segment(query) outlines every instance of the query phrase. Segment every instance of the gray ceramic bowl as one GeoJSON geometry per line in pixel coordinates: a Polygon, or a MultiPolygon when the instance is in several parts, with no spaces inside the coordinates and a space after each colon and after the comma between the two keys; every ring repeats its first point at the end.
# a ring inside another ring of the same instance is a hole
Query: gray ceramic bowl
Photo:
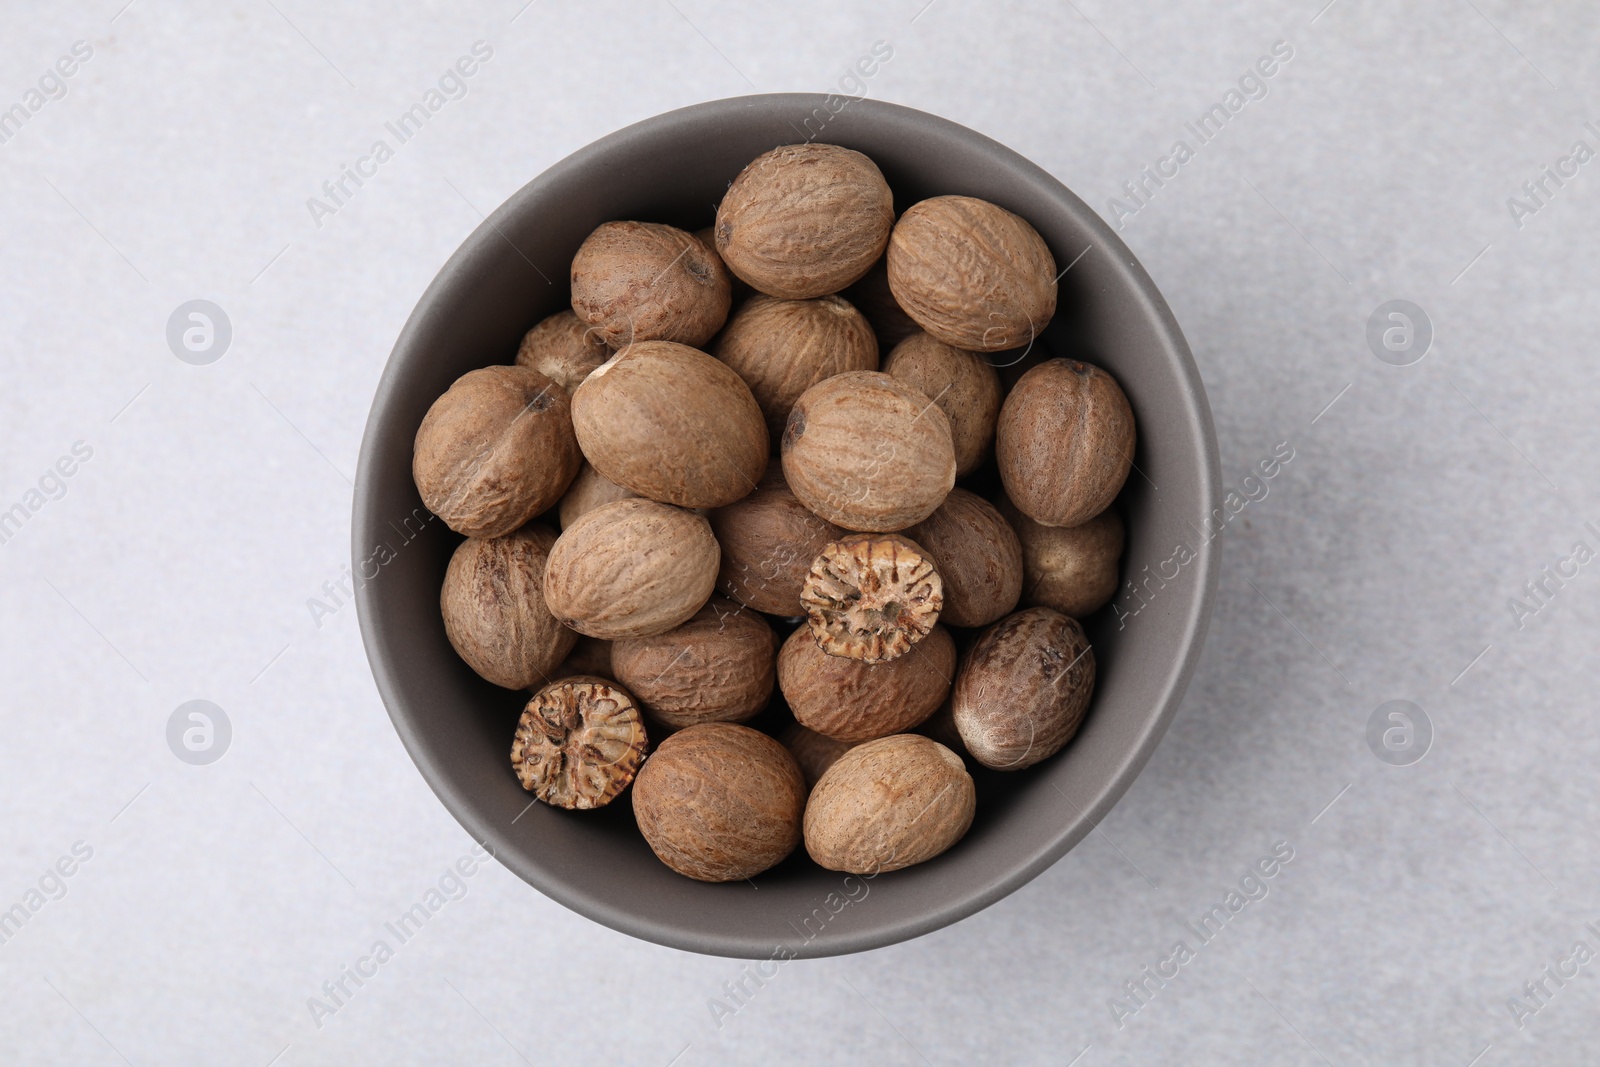
{"type": "Polygon", "coordinates": [[[814,957],[859,951],[922,935],[974,913],[1027,883],[1081,840],[1125,792],[1163,735],[1198,657],[1214,591],[1218,550],[1202,533],[1220,481],[1214,431],[1199,375],[1177,323],[1146,272],[1099,217],[1048,173],[992,140],[946,120],[885,102],[855,101],[832,115],[820,95],[784,94],[728,99],[685,108],[630,126],[575,153],[523,187],[469,236],[424,294],[401,334],[377,389],[361,451],[352,523],[361,628],[376,681],[398,733],[427,782],[467,831],[528,883],[586,917],[641,938],[688,950],[745,958],[814,957]],[[1022,773],[980,773],[977,818],[964,840],[934,861],[865,881],[822,870],[798,853],[752,883],[704,884],[678,876],[655,858],[635,827],[628,795],[599,812],[571,813],[530,802],[508,766],[511,737],[524,697],[481,681],[451,650],[437,604],[447,560],[459,539],[423,509],[411,477],[412,439],[427,408],[458,376],[475,367],[511,360],[525,329],[568,303],[567,266],[586,234],[606,219],[654,219],[693,229],[709,226],[726,185],[748,161],[769,148],[811,137],[868,153],[894,188],[898,210],[928,196],[959,193],[994,201],[1032,222],[1063,268],[1057,316],[1043,337],[1051,352],[1102,364],[1121,381],[1139,421],[1137,467],[1119,501],[1130,530],[1123,577],[1151,579],[1136,616],[1104,611],[1088,625],[1099,667],[1098,689],[1082,731],[1063,753],[1022,773]],[[1172,577],[1174,547],[1188,544],[1196,556],[1172,577]]]}

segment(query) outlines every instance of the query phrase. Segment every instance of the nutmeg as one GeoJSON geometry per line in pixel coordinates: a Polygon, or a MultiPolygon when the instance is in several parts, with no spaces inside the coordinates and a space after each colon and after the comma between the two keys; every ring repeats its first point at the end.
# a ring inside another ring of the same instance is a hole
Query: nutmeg
{"type": "Polygon", "coordinates": [[[943,607],[943,583],[930,555],[916,543],[898,534],[851,534],[824,547],[813,562],[800,595],[810,633],[820,648],[830,655],[876,663],[902,656],[931,631],[943,607]]]}
{"type": "Polygon", "coordinates": [[[872,663],[826,654],[803,628],[791,633],[778,654],[778,684],[797,721],[814,731],[839,741],[862,741],[911,730],[935,712],[950,691],[957,663],[954,641],[944,627],[935,627],[928,636],[907,654],[886,662],[872,663]]]}
{"type": "Polygon", "coordinates": [[[825,736],[797,722],[792,722],[778,735],[778,739],[791,753],[804,774],[807,786],[812,787],[825,771],[844,753],[860,743],[841,741],[825,736]]]}
{"type": "Polygon", "coordinates": [[[769,441],[762,413],[747,385],[731,368],[697,349],[665,341],[648,341],[626,347],[583,382],[572,398],[572,423],[585,458],[604,478],[644,497],[689,508],[714,508],[733,502],[752,490],[762,475],[769,456],[769,441]]]}
{"type": "Polygon", "coordinates": [[[1003,495],[996,505],[1017,531],[1022,551],[1024,580],[1020,603],[1026,606],[1046,606],[1075,618],[1084,619],[1110,602],[1119,585],[1119,561],[1124,550],[1124,523],[1115,510],[1110,508],[1084,523],[1070,527],[1045,526],[1022,514],[1003,495]]]}
{"type": "Polygon", "coordinates": [[[975,786],[960,757],[931,739],[916,734],[901,734],[861,744],[840,756],[818,781],[807,802],[804,819],[804,839],[811,858],[827,869],[865,875],[897,870],[932,859],[960,841],[972,823],[976,802],[975,786]]]}
{"type": "Polygon", "coordinates": [[[581,458],[573,431],[568,396],[553,380],[528,367],[492,366],[465,373],[431,405],[415,436],[413,476],[424,505],[454,531],[473,537],[497,537],[511,532],[558,501],[576,474],[581,458]]]}
{"type": "Polygon", "coordinates": [[[861,313],[837,295],[808,300],[784,300],[757,295],[742,305],[731,317],[710,352],[733,369],[747,383],[761,409],[774,446],[780,441],[790,410],[807,388],[819,381],[846,371],[877,371],[879,350],[873,332],[861,313]]]}
{"type": "Polygon", "coordinates": [[[549,553],[557,538],[553,530],[534,522],[513,533],[495,538],[468,538],[453,552],[441,591],[440,602],[446,634],[453,648],[478,674],[496,685],[513,689],[545,684],[574,646],[578,635],[558,622],[546,604],[542,591],[543,576],[549,553]]]}
{"type": "Polygon", "coordinates": [[[888,282],[898,304],[927,332],[947,344],[973,351],[997,351],[1025,346],[1042,331],[1054,314],[1057,292],[1055,261],[1042,238],[1024,219],[996,205],[968,196],[937,196],[908,207],[894,227],[887,253],[888,282]]]}
{"type": "Polygon", "coordinates": [[[788,486],[811,511],[846,529],[876,532],[898,531],[924,519],[938,506],[955,483],[956,465],[949,420],[941,409],[915,387],[878,372],[846,372],[809,387],[792,408],[782,441],[782,466],[788,486]]]}
{"type": "Polygon", "coordinates": [[[558,513],[559,523],[562,529],[567,528],[585,513],[605,504],[639,495],[612,482],[585,461],[559,502],[558,513]]]}
{"type": "Polygon", "coordinates": [[[605,678],[576,675],[543,687],[529,700],[520,719],[511,747],[511,762],[522,786],[546,803],[563,808],[583,810],[605,806],[630,784],[645,757],[647,737],[639,711],[629,693],[605,678]]]}
{"type": "Polygon", "coordinates": [[[1060,358],[1047,361],[1024,374],[1004,403],[997,426],[996,459],[1006,494],[1021,512],[1046,526],[1077,526],[1105,510],[1117,496],[1129,473],[1136,444],[1135,418],[1125,395],[1109,373],[1088,364],[1060,358]]]}
{"type": "Polygon", "coordinates": [[[883,372],[920,390],[949,417],[958,478],[974,472],[988,456],[994,440],[995,426],[1004,397],[997,369],[977,354],[948,345],[919,330],[896,346],[883,363],[883,372]]]}
{"type": "Polygon", "coordinates": [[[657,857],[678,873],[701,881],[720,882],[749,878],[779,863],[799,844],[806,794],[805,780],[792,755],[776,740],[748,727],[729,723],[709,723],[689,727],[664,739],[640,771],[634,784],[633,807],[639,828],[657,857]]]}
{"type": "Polygon", "coordinates": [[[1023,552],[1018,536],[998,509],[975,494],[957,486],[933,514],[906,532],[930,556],[942,580],[943,602],[939,618],[948,625],[977,628],[994,622],[1016,609],[1024,579],[1023,552]]]}
{"type": "Polygon", "coordinates": [[[834,145],[813,142],[778,147],[754,159],[732,182],[719,207],[715,229],[717,249],[729,269],[762,293],[786,299],[805,299],[835,293],[859,279],[883,253],[894,220],[893,195],[877,166],[863,154],[834,145]]]}
{"type": "Polygon", "coordinates": [[[736,502],[711,511],[708,517],[722,552],[717,588],[726,596],[760,612],[791,618],[804,614],[800,593],[813,561],[828,543],[842,537],[843,531],[807,509],[787,487],[778,464],[771,464],[756,490],[736,502]]]}
{"type": "Polygon", "coordinates": [[[745,721],[765,708],[774,689],[777,637],[760,613],[715,597],[686,622],[660,635],[616,640],[612,650],[612,664],[616,679],[638,698],[651,718],[675,729],[713,721],[745,721]]]}
{"type": "Polygon", "coordinates": [[[531,367],[555,381],[570,395],[586,376],[610,358],[612,351],[595,329],[582,321],[569,309],[549,316],[529,330],[522,340],[515,358],[515,365],[531,367]]]}
{"type": "MultiPolygon", "coordinates": [[[[579,634],[573,631],[577,639],[572,650],[550,676],[550,682],[578,675],[593,676],[608,679],[613,678],[611,659],[612,642],[579,634]]],[[[537,689],[547,683],[536,683],[532,688],[537,689]]]]}
{"type": "Polygon", "coordinates": [[[730,282],[724,266],[693,234],[662,224],[627,221],[603,223],[584,240],[571,264],[572,310],[613,349],[648,340],[662,340],[697,346],[709,340],[723,325],[731,305],[730,282]]]}
{"type": "Polygon", "coordinates": [[[588,636],[611,640],[664,633],[692,617],[713,593],[720,552],[706,520],[693,512],[637,497],[605,505],[582,516],[555,541],[544,570],[544,598],[552,614],[566,626],[588,636]]]}
{"type": "Polygon", "coordinates": [[[841,294],[865,316],[875,333],[881,353],[887,353],[902,341],[922,330],[895,300],[888,283],[886,258],[880,258],[864,276],[841,294]]]}
{"type": "Polygon", "coordinates": [[[951,696],[954,722],[970,754],[984,765],[997,770],[1015,770],[1030,766],[1059,752],[1077,732],[1092,694],[1095,680],[1095,661],[1091,647],[1078,621],[1046,607],[1022,610],[984,631],[960,665],[951,696]]]}

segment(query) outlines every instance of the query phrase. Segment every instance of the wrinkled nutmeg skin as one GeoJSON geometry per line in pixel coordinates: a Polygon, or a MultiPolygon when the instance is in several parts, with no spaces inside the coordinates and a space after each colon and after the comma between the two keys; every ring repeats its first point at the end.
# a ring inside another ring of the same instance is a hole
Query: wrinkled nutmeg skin
{"type": "Polygon", "coordinates": [[[604,478],[641,496],[687,508],[718,508],[749,494],[763,475],[769,456],[769,440],[762,413],[747,385],[732,369],[702,351],[669,342],[651,340],[626,347],[584,381],[572,397],[572,424],[585,458],[604,478]]]}
{"type": "Polygon", "coordinates": [[[1123,521],[1113,508],[1073,528],[1045,526],[1025,516],[1003,497],[996,504],[1016,530],[1022,547],[1024,580],[1021,601],[1024,606],[1045,606],[1082,620],[1112,601],[1119,584],[1119,562],[1124,549],[1125,530],[1123,521]]]}
{"type": "Polygon", "coordinates": [[[970,754],[985,766],[999,770],[1019,770],[1058,753],[1076,733],[1093,692],[1096,660],[1079,622],[1049,608],[1035,607],[1016,613],[982,633],[961,664],[951,697],[954,722],[970,754]]]}
{"type": "Polygon", "coordinates": [[[714,231],[718,251],[729,270],[762,293],[786,299],[808,299],[840,291],[862,277],[883,252],[894,223],[893,195],[877,166],[863,154],[827,143],[780,146],[754,159],[732,182],[719,207],[714,231]]]}
{"type": "Polygon", "coordinates": [[[722,552],[717,587],[722,594],[757,611],[788,618],[804,615],[801,591],[813,560],[829,543],[843,536],[843,531],[807,509],[786,486],[779,467],[773,463],[757,489],[740,500],[709,513],[708,517],[722,552]]]}
{"type": "Polygon", "coordinates": [[[569,628],[591,637],[610,640],[661,634],[688,620],[712,595],[718,569],[719,549],[706,520],[693,512],[635,497],[609,504],[587,513],[560,535],[551,549],[544,573],[544,599],[553,615],[569,628]]]}
{"type": "Polygon", "coordinates": [[[1046,526],[1075,526],[1088,521],[1111,505],[1129,474],[1136,443],[1135,418],[1125,395],[1109,373],[1088,364],[1058,357],[1028,371],[1005,400],[997,426],[996,459],[1006,494],[1022,513],[1046,526]]]}
{"type": "Polygon", "coordinates": [[[788,486],[809,509],[825,519],[848,530],[875,532],[899,531],[931,515],[954,485],[957,465],[948,417],[918,389],[880,372],[851,372],[830,377],[807,390],[792,408],[782,441],[782,466],[788,486]]]}
{"type": "Polygon", "coordinates": [[[748,385],[763,413],[773,445],[779,443],[791,409],[807,388],[821,380],[846,371],[877,371],[879,350],[871,329],[862,314],[839,296],[826,296],[812,300],[782,300],[758,295],[739,307],[718,337],[710,353],[736,371],[748,385]]]}
{"type": "Polygon", "coordinates": [[[731,305],[730,279],[721,261],[693,234],[662,224],[628,221],[603,223],[582,243],[571,264],[572,307],[578,318],[596,330],[600,338],[613,349],[648,340],[666,340],[699,347],[722,327],[731,305]]]}
{"type": "Polygon", "coordinates": [[[878,341],[880,352],[887,353],[905,339],[922,330],[896,302],[888,284],[886,258],[880,258],[864,276],[841,295],[860,311],[872,326],[878,341]]]}
{"type": "Polygon", "coordinates": [[[511,689],[541,686],[550,680],[577,640],[577,635],[558,621],[546,606],[542,590],[545,565],[557,535],[537,522],[508,535],[490,539],[470,538],[460,544],[451,557],[439,599],[446,632],[453,648],[478,674],[494,684],[511,689]]]}
{"type": "Polygon", "coordinates": [[[639,495],[610,481],[585,461],[559,503],[558,512],[559,525],[564,530],[584,514],[608,503],[639,495]]]}
{"type": "Polygon", "coordinates": [[[633,805],[638,826],[655,854],[676,872],[701,881],[720,882],[749,878],[781,862],[799,843],[806,796],[805,778],[793,757],[778,741],[747,727],[725,722],[691,726],[664,739],[639,772],[634,784],[633,805]]]}
{"type": "Polygon", "coordinates": [[[1057,294],[1055,261],[1042,238],[1028,222],[996,205],[967,196],[938,196],[918,203],[906,210],[894,227],[887,254],[888,283],[897,302],[924,330],[946,344],[973,351],[996,351],[1024,347],[1042,331],[1054,314],[1057,294]]]}
{"type": "Polygon", "coordinates": [[[940,614],[941,622],[958,627],[982,627],[1001,619],[1017,607],[1024,580],[1023,551],[1018,537],[999,509],[966,489],[956,488],[930,517],[907,531],[908,535],[931,556],[943,583],[944,602],[940,614]]]}
{"type": "Polygon", "coordinates": [[[804,838],[809,855],[826,869],[865,875],[897,870],[932,859],[958,842],[972,824],[976,803],[975,786],[960,757],[929,738],[913,734],[900,734],[861,744],[840,756],[818,781],[808,800],[804,820],[804,838]]]}
{"type": "MultiPolygon", "coordinates": [[[[611,654],[612,642],[580,635],[574,632],[577,640],[572,650],[550,676],[550,682],[580,675],[612,678],[611,654]]],[[[532,688],[536,690],[546,683],[536,683],[532,688]]]]}
{"type": "Polygon", "coordinates": [[[778,740],[791,752],[804,775],[808,788],[813,787],[823,774],[839,757],[859,743],[841,741],[825,736],[797,722],[789,724],[779,735],[778,740]]]}
{"type": "Polygon", "coordinates": [[[955,675],[957,658],[954,642],[948,631],[938,626],[907,654],[878,664],[824,653],[804,628],[795,630],[784,643],[778,657],[778,684],[797,721],[813,731],[840,741],[863,741],[911,730],[932,715],[945,700],[955,675]]]}
{"type": "Polygon", "coordinates": [[[715,721],[741,722],[765,709],[775,686],[776,635],[761,614],[720,598],[714,598],[687,622],[660,635],[619,640],[612,647],[612,665],[616,679],[633,693],[653,719],[675,729],[715,721]]]}
{"type": "Polygon", "coordinates": [[[541,801],[564,809],[587,810],[607,805],[629,785],[645,757],[647,737],[640,713],[630,694],[605,678],[577,675],[541,688],[527,703],[512,742],[511,762],[521,784],[541,801]]]}
{"type": "Polygon", "coordinates": [[[521,342],[515,360],[515,365],[531,367],[555,381],[570,395],[588,374],[608,360],[613,352],[594,328],[587,325],[570,310],[564,310],[546,318],[529,330],[521,342]]]}
{"type": "Polygon", "coordinates": [[[582,459],[573,430],[568,397],[557,383],[529,367],[493,366],[467,372],[433,403],[416,433],[412,473],[424,505],[454,531],[470,537],[495,538],[513,531],[558,501],[576,474],[582,459]]]}
{"type": "Polygon", "coordinates": [[[989,455],[1003,398],[999,372],[980,355],[945,344],[920,330],[896,346],[882,365],[883,372],[920,390],[949,417],[959,478],[974,472],[989,455]]]}

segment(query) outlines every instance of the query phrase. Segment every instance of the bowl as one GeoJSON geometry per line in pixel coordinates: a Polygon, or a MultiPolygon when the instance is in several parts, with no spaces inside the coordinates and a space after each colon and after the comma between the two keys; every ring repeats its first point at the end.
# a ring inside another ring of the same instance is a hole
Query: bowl
{"type": "Polygon", "coordinates": [[[361,447],[352,528],[360,627],[377,686],[400,737],[424,778],[455,818],[504,865],[550,898],[613,929],[679,949],[749,959],[821,957],[885,946],[937,929],[987,907],[1047,869],[1101,821],[1142,769],[1172,718],[1201,648],[1214,592],[1218,550],[1205,531],[1220,480],[1214,429],[1198,372],[1175,318],[1147,274],[1097,214],[1044,170],[986,136],[918,110],[870,100],[806,94],[773,94],[726,99],[683,108],[632,125],[579,150],[523,187],[481,224],[449,259],[411,313],[379,382],[361,447]],[[772,147],[808,138],[863,151],[878,164],[894,191],[897,211],[929,195],[967,194],[994,202],[1026,218],[1044,237],[1061,268],[1058,313],[1041,338],[1050,353],[1101,364],[1119,379],[1139,422],[1135,468],[1118,502],[1129,528],[1122,577],[1140,584],[1085,624],[1097,655],[1099,685],[1083,727],[1065,751],[1023,773],[979,772],[977,818],[963,841],[931,862],[875,877],[846,876],[812,865],[803,850],[751,882],[704,884],[675,874],[655,857],[635,827],[629,793],[599,812],[569,812],[533,802],[510,770],[509,747],[525,696],[482,681],[452,650],[442,624],[438,598],[448,559],[460,539],[423,508],[411,475],[413,437],[429,405],[468,369],[511,361],[525,330],[568,304],[567,265],[592,228],[613,218],[661,221],[692,230],[709,226],[728,182],[753,158],[772,147]]]}

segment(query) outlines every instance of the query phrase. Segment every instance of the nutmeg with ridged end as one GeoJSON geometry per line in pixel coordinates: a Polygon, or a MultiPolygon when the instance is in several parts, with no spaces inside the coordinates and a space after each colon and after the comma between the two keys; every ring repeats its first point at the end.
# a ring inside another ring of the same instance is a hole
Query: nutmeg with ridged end
{"type": "Polygon", "coordinates": [[[540,800],[557,807],[584,810],[601,807],[613,801],[633,780],[645,757],[647,738],[640,712],[629,693],[605,678],[579,675],[553,682],[536,692],[525,707],[513,740],[510,760],[521,784],[540,800]]]}

